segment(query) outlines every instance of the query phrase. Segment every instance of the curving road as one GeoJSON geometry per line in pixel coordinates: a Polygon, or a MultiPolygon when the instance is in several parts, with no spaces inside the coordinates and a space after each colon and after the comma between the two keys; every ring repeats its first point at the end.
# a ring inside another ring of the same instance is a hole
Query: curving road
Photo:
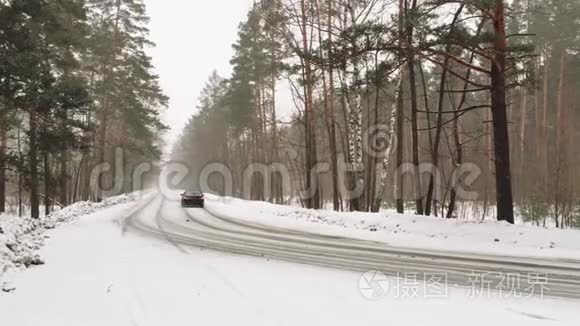
{"type": "Polygon", "coordinates": [[[444,275],[450,285],[495,289],[517,293],[580,299],[580,261],[556,259],[533,259],[517,257],[481,255],[398,248],[379,243],[279,229],[230,219],[215,215],[204,209],[182,209],[178,200],[168,200],[159,194],[140,204],[135,211],[126,218],[125,227],[127,231],[139,232],[166,240],[174,244],[179,250],[184,250],[182,246],[192,246],[232,253],[255,256],[341,269],[366,272],[375,269],[391,276],[438,277],[444,275]]]}

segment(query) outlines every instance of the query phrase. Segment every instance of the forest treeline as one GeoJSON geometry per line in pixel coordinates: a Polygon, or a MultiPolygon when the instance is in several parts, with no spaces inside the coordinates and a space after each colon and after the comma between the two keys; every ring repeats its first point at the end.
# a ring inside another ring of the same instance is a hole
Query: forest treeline
{"type": "MultiPolygon", "coordinates": [[[[191,119],[173,153],[173,158],[186,163],[192,170],[190,182],[194,184],[207,164],[219,162],[228,166],[233,173],[234,195],[281,203],[297,199],[307,208],[330,206],[335,210],[377,211],[382,207],[396,207],[398,211],[445,217],[495,218],[512,223],[518,219],[562,228],[578,226],[580,210],[578,163],[580,156],[577,140],[580,118],[579,95],[580,52],[580,0],[455,0],[257,0],[240,26],[232,63],[233,75],[226,79],[213,73],[199,99],[198,112],[191,119]],[[249,194],[242,192],[244,169],[256,162],[267,164],[281,163],[290,170],[292,182],[288,185],[275,173],[266,189],[259,173],[252,178],[249,194]],[[477,198],[463,199],[458,189],[467,180],[453,171],[468,163],[482,173],[468,188],[478,194],[477,198]],[[281,88],[290,91],[295,108],[289,118],[280,119],[279,98],[281,88]],[[328,163],[329,168],[322,173],[313,172],[320,161],[328,163]],[[338,172],[343,161],[351,168],[343,179],[338,172]],[[422,173],[421,165],[426,164],[441,173],[422,173]],[[405,164],[415,171],[402,173],[400,167],[405,164]],[[303,189],[316,189],[305,197],[303,189]]],[[[214,178],[212,187],[223,190],[224,182],[214,178]]]]}
{"type": "Polygon", "coordinates": [[[159,161],[161,154],[160,134],[167,128],[160,122],[159,113],[168,101],[160,89],[147,49],[153,45],[148,38],[148,18],[143,0],[0,0],[0,213],[10,209],[19,213],[39,217],[43,206],[47,215],[54,206],[64,206],[80,200],[101,200],[120,176],[124,176],[119,191],[124,192],[132,191],[133,181],[129,172],[133,165],[145,161],[159,161]],[[108,171],[98,178],[90,177],[96,169],[108,171]]]}

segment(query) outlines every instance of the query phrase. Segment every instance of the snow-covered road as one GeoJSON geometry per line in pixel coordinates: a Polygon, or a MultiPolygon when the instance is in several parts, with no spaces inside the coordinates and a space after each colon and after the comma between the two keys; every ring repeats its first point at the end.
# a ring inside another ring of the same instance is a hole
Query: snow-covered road
{"type": "Polygon", "coordinates": [[[449,284],[453,286],[474,287],[478,282],[493,289],[497,289],[525,294],[546,295],[580,299],[580,262],[572,260],[541,258],[536,259],[519,257],[497,256],[428,250],[394,248],[385,244],[346,238],[334,237],[270,227],[213,215],[202,209],[184,209],[179,206],[178,197],[160,195],[134,214],[126,221],[129,228],[151,234],[166,239],[175,244],[178,249],[183,244],[235,253],[363,272],[376,270],[392,276],[418,275],[423,278],[433,275],[443,275],[449,284]],[[144,210],[156,214],[141,214],[144,210]]]}
{"type": "MultiPolygon", "coordinates": [[[[20,326],[107,325],[370,325],[396,324],[418,326],[453,325],[577,325],[580,315],[577,300],[492,294],[470,296],[468,289],[451,287],[441,296],[427,296],[415,290],[422,284],[390,278],[386,295],[375,300],[367,299],[359,288],[362,273],[248,256],[257,255],[273,256],[285,260],[305,260],[305,252],[313,251],[310,263],[348,267],[360,253],[354,248],[342,248],[338,245],[353,246],[350,242],[340,239],[258,229],[222,220],[197,209],[183,210],[177,202],[159,197],[149,197],[137,204],[126,204],[96,212],[48,233],[51,238],[41,252],[46,264],[17,274],[15,292],[0,294],[0,325],[20,326]],[[247,254],[240,255],[199,248],[207,247],[247,254]],[[329,252],[320,252],[322,245],[327,246],[329,252]],[[300,253],[301,259],[292,258],[300,253]]],[[[376,258],[360,257],[365,264],[376,265],[380,254],[376,258]]],[[[359,242],[360,247],[372,246],[377,244],[359,242]]]]}

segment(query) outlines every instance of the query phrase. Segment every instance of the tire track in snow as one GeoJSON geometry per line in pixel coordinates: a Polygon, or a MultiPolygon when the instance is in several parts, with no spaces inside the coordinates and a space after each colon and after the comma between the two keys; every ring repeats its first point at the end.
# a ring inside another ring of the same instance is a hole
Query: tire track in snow
{"type": "Polygon", "coordinates": [[[200,209],[185,210],[179,207],[179,202],[162,201],[155,217],[155,224],[148,223],[144,214],[135,214],[128,219],[128,224],[136,230],[168,240],[175,246],[186,245],[239,254],[277,259],[294,262],[357,271],[379,270],[388,275],[396,276],[400,273],[422,273],[427,274],[448,273],[447,283],[451,285],[468,286],[471,278],[475,273],[484,274],[492,285],[498,285],[505,280],[499,275],[489,274],[501,272],[505,275],[519,275],[523,282],[517,285],[517,290],[523,293],[530,292],[532,284],[525,278],[532,273],[546,273],[550,284],[543,294],[557,297],[580,298],[580,268],[570,261],[512,259],[512,257],[499,257],[495,260],[489,256],[468,255],[462,256],[453,253],[413,250],[405,250],[367,241],[325,236],[288,230],[283,230],[231,220],[216,216],[200,209]],[[165,211],[172,213],[167,217],[165,211]]]}

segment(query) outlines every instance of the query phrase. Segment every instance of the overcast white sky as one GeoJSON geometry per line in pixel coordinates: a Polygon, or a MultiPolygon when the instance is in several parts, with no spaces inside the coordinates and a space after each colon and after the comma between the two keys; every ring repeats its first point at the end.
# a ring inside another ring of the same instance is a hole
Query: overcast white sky
{"type": "Polygon", "coordinates": [[[150,51],[156,70],[161,79],[161,85],[165,92],[170,98],[170,104],[163,121],[172,128],[166,138],[169,142],[173,142],[179,134],[187,121],[195,111],[198,96],[211,72],[216,69],[221,76],[228,77],[231,72],[229,61],[233,53],[231,46],[236,40],[238,24],[245,18],[253,0],[179,0],[145,0],[151,21],[150,27],[152,39],[158,46],[150,51]]]}

